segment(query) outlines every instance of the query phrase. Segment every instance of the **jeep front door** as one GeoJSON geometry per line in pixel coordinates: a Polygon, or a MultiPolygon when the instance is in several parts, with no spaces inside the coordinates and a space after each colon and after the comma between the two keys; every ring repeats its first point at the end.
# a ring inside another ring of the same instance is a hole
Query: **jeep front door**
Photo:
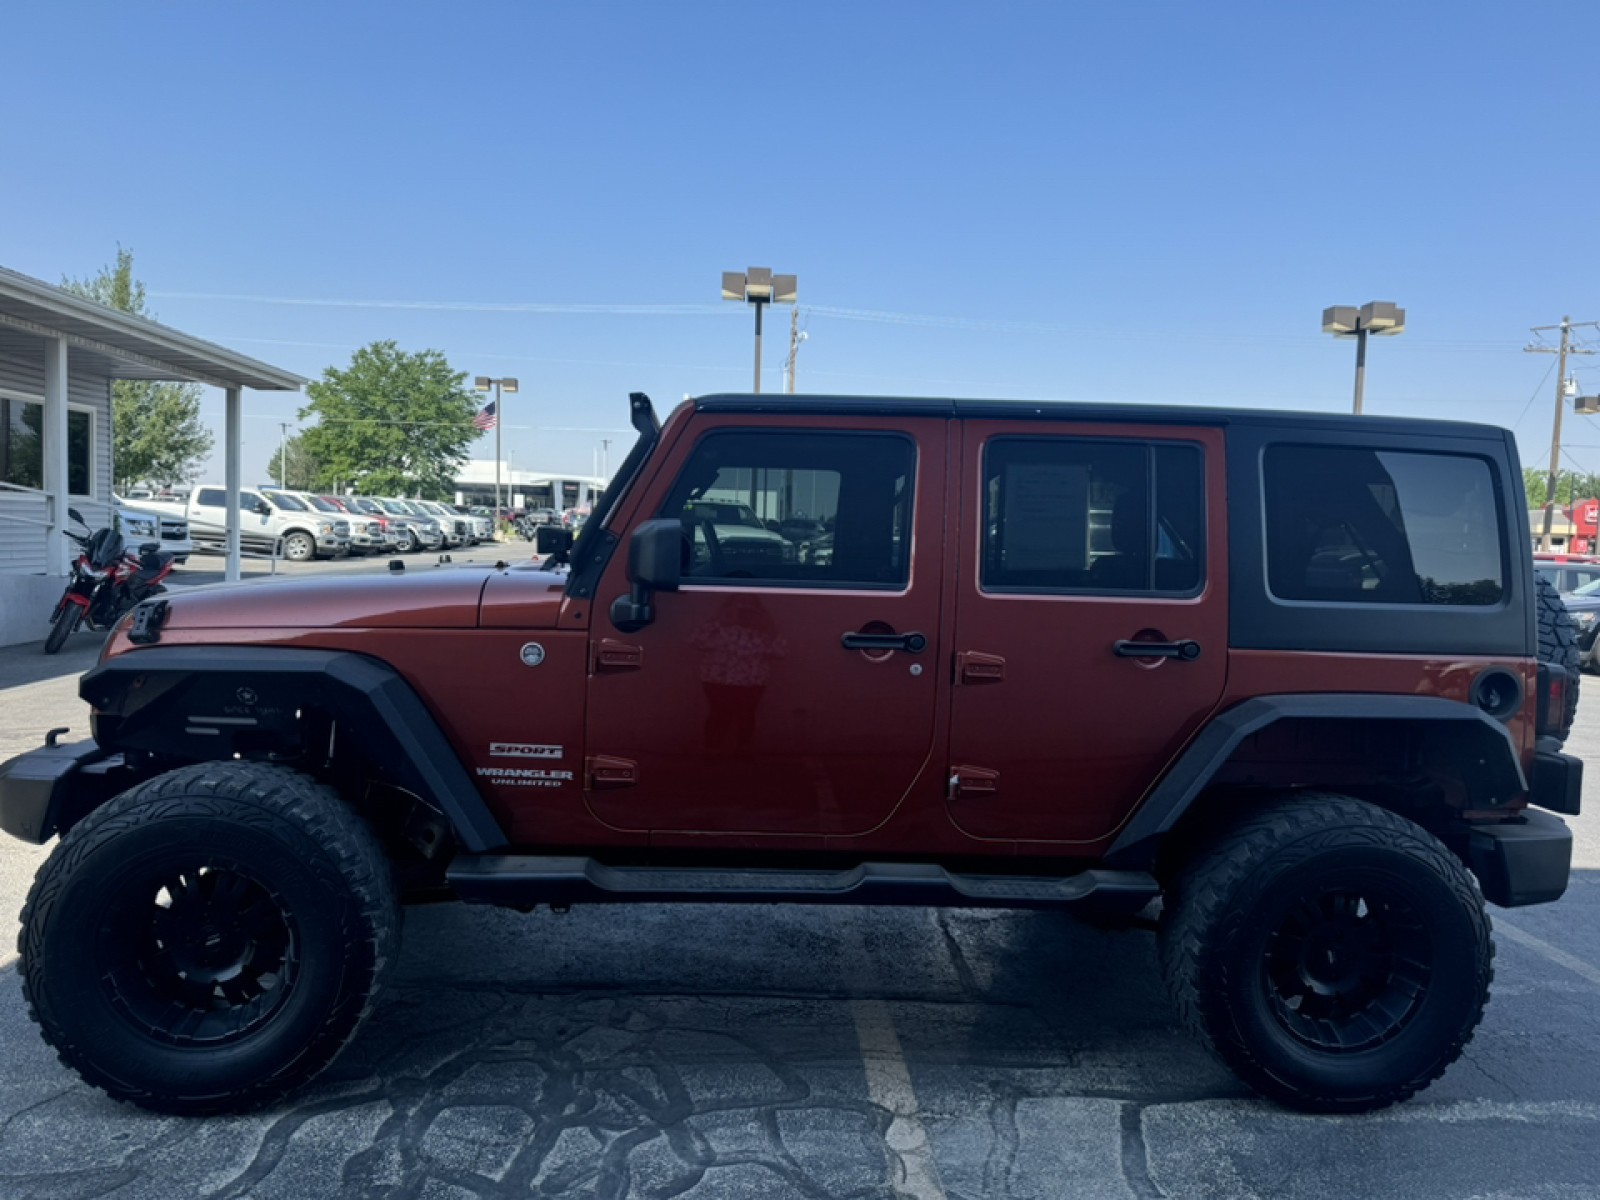
{"type": "Polygon", "coordinates": [[[1097,426],[969,420],[963,430],[958,577],[947,792],[950,818],[962,831],[978,838],[1057,843],[1064,853],[1092,853],[1114,832],[1219,701],[1227,671],[1226,504],[1221,433],[1217,429],[1097,426]]]}
{"type": "Polygon", "coordinates": [[[678,844],[701,835],[855,835],[874,828],[893,812],[932,764],[937,693],[946,424],[936,419],[830,418],[822,430],[795,420],[705,414],[695,419],[693,444],[678,448],[634,511],[636,521],[664,516],[682,522],[685,566],[681,590],[654,594],[652,623],[631,633],[617,630],[603,608],[626,590],[626,544],[618,548],[597,592],[601,607],[593,619],[585,781],[592,813],[613,829],[652,830],[657,839],[678,844]]]}

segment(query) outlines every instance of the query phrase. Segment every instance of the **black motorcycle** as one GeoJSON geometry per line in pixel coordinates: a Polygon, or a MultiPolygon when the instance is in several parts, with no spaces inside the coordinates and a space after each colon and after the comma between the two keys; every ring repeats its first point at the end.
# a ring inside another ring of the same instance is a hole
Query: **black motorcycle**
{"type": "Polygon", "coordinates": [[[175,554],[160,551],[155,542],[141,545],[137,554],[129,550],[121,533],[109,526],[91,533],[79,511],[69,508],[68,516],[85,530],[82,534],[67,530],[63,531],[81,550],[73,563],[68,584],[51,616],[51,629],[44,646],[45,654],[55,654],[81,622],[96,631],[109,630],[122,616],[142,600],[165,591],[161,581],[172,571],[175,554]]]}

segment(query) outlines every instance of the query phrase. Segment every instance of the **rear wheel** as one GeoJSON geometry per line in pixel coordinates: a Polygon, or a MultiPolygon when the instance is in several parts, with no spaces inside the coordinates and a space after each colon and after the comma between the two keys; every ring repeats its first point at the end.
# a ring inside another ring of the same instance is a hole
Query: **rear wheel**
{"type": "Polygon", "coordinates": [[[1250,1087],[1281,1104],[1310,1111],[1351,1112],[1381,1108],[1405,1099],[1434,1080],[1458,1057],[1481,1019],[1492,974],[1493,946],[1481,896],[1459,861],[1431,834],[1393,813],[1339,795],[1306,795],[1273,805],[1240,824],[1185,869],[1169,891],[1159,942],[1162,967],[1179,1012],[1188,1026],[1250,1087]]]}
{"type": "Polygon", "coordinates": [[[1537,629],[1539,642],[1538,656],[1540,661],[1566,670],[1565,708],[1556,736],[1563,741],[1570,731],[1578,704],[1581,676],[1581,652],[1577,639],[1576,626],[1557,589],[1549,580],[1536,574],[1537,629]]]}
{"type": "Polygon", "coordinates": [[[66,600],[53,619],[44,647],[45,654],[54,654],[58,652],[81,621],[83,610],[79,605],[66,600]]]}
{"type": "Polygon", "coordinates": [[[329,789],[284,768],[231,761],[184,768],[142,783],[94,812],[69,832],[39,872],[22,916],[21,969],[30,1013],[64,1062],[113,1097],[161,1111],[192,1114],[242,1110],[275,1100],[314,1076],[341,1050],[371,1009],[381,977],[397,950],[398,911],[389,866],[370,828],[329,789]]]}

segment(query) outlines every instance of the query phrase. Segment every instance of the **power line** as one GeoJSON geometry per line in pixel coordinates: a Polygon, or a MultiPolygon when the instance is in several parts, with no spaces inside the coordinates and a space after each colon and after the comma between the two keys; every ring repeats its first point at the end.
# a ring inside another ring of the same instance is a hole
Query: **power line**
{"type": "MultiPolygon", "coordinates": [[[[454,300],[366,300],[353,298],[268,296],[231,293],[180,292],[150,292],[153,298],[307,307],[568,316],[620,316],[727,317],[738,314],[721,305],[695,304],[550,302],[505,302],[454,300]]],[[[808,315],[839,320],[931,328],[952,328],[1005,334],[1089,337],[1100,339],[1144,339],[1152,331],[1145,325],[1123,329],[1090,328],[1016,320],[807,304],[808,315]]],[[[1162,332],[1165,337],[1211,342],[1307,344],[1321,340],[1314,335],[1222,332],[1174,329],[1162,332]]],[[[1504,349],[1516,344],[1505,340],[1434,340],[1410,338],[1407,343],[1413,347],[1468,349],[1504,349]]]]}

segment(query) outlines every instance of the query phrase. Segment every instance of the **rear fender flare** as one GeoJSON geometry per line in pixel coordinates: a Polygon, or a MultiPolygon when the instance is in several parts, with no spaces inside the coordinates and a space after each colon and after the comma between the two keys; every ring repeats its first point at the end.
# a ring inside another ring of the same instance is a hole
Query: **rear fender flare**
{"type": "Polygon", "coordinates": [[[1122,869],[1152,869],[1163,840],[1245,740],[1281,720],[1330,720],[1391,721],[1427,725],[1472,753],[1473,785],[1483,793],[1503,800],[1527,792],[1528,787],[1517,749],[1508,729],[1489,714],[1469,704],[1437,697],[1350,693],[1346,694],[1291,694],[1252,698],[1213,717],[1155,786],[1124,827],[1107,854],[1107,865],[1122,869]]]}

